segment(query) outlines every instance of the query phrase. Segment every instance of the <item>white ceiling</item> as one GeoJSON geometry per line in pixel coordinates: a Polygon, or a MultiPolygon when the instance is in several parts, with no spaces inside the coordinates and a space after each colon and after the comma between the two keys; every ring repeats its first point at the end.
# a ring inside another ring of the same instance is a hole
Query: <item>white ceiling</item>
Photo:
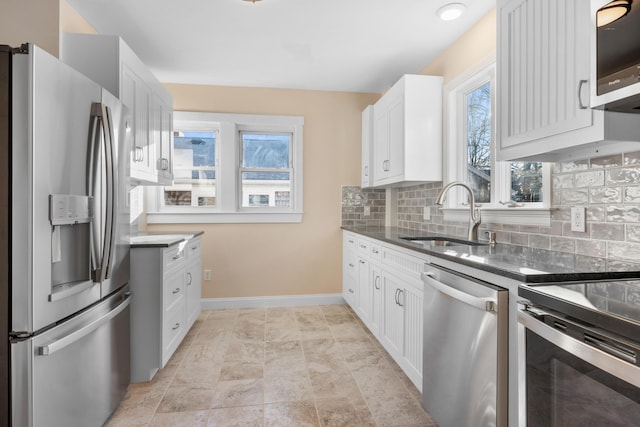
{"type": "Polygon", "coordinates": [[[162,82],[238,86],[347,91],[381,93],[404,74],[418,72],[443,50],[495,6],[495,0],[267,0],[254,3],[240,0],[67,0],[100,34],[116,34],[121,36],[162,82]],[[451,2],[463,2],[467,7],[465,13],[456,21],[445,22],[436,17],[435,11],[441,6],[451,2]]]}

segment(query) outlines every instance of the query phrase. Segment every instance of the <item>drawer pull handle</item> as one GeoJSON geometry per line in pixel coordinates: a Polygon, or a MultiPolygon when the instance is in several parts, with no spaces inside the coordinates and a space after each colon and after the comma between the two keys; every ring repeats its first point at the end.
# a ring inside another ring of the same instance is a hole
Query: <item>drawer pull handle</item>
{"type": "Polygon", "coordinates": [[[180,288],[177,288],[171,293],[176,294],[180,292],[180,288]]]}
{"type": "Polygon", "coordinates": [[[187,284],[189,287],[192,283],[192,276],[190,272],[187,273],[188,280],[187,284]]]}
{"type": "Polygon", "coordinates": [[[176,329],[180,328],[180,323],[176,323],[172,328],[172,330],[178,330],[176,329]]]}
{"type": "Polygon", "coordinates": [[[354,293],[354,290],[353,289],[349,289],[350,294],[351,293],[354,293]]]}
{"type": "Polygon", "coordinates": [[[374,249],[372,249],[372,251],[374,254],[378,254],[380,252],[378,250],[374,249]]]}
{"type": "Polygon", "coordinates": [[[176,260],[181,258],[181,256],[182,255],[178,254],[174,256],[173,255],[173,260],[176,260]]]}

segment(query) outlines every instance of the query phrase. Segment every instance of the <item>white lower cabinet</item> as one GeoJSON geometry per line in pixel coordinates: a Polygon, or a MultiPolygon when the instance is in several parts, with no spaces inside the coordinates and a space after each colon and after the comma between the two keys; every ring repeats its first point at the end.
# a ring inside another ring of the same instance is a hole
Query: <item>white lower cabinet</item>
{"type": "Polygon", "coordinates": [[[420,391],[422,387],[423,303],[422,282],[420,276],[427,259],[426,255],[381,243],[378,241],[344,231],[343,259],[344,269],[343,282],[344,298],[420,391]]]}
{"type": "Polygon", "coordinates": [[[182,341],[200,313],[200,270],[201,266],[200,237],[189,240],[186,244],[180,243],[167,247],[132,247],[131,252],[131,280],[130,284],[133,295],[131,306],[131,382],[142,382],[151,380],[157,371],[165,366],[182,341]]]}

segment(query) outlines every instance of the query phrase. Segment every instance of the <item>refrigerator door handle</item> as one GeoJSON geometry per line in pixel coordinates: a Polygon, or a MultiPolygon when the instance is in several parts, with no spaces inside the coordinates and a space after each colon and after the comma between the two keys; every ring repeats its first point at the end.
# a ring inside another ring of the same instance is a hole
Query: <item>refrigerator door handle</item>
{"type": "Polygon", "coordinates": [[[132,292],[127,292],[125,295],[125,299],[116,307],[104,315],[84,326],[47,345],[43,346],[37,347],[36,354],[40,356],[49,356],[61,350],[86,336],[108,322],[119,314],[131,304],[132,292]]]}
{"type": "Polygon", "coordinates": [[[95,136],[90,150],[89,171],[89,192],[93,192],[98,171],[99,151],[101,145],[104,153],[105,171],[105,200],[99,204],[103,210],[104,220],[104,229],[100,230],[100,224],[94,222],[92,237],[94,241],[92,245],[92,261],[95,268],[94,282],[102,282],[110,278],[115,247],[113,243],[114,235],[114,202],[116,187],[114,165],[113,127],[109,108],[104,103],[93,103],[91,112],[92,124],[91,128],[95,136]],[[100,123],[100,129],[103,136],[104,144],[100,144],[100,132],[96,128],[96,123],[100,123]]]}

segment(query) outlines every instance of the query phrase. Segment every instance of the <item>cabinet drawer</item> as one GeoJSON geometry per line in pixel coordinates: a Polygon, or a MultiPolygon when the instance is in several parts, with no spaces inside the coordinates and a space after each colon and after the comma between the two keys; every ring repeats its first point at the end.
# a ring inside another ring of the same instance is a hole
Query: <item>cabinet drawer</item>
{"type": "Polygon", "coordinates": [[[186,327],[186,311],[185,298],[181,298],[172,306],[170,310],[166,311],[163,323],[162,340],[162,366],[164,366],[179,344],[186,327]]]}
{"type": "Polygon", "coordinates": [[[200,258],[201,254],[201,240],[200,238],[190,239],[185,249],[187,259],[200,258]]]}
{"type": "Polygon", "coordinates": [[[376,242],[371,242],[370,247],[370,256],[373,261],[380,261],[381,259],[381,247],[380,245],[375,243],[376,242]]]}
{"type": "Polygon", "coordinates": [[[163,297],[163,308],[166,310],[176,303],[185,293],[184,269],[179,269],[172,272],[165,274],[163,282],[164,282],[163,297]]]}
{"type": "Polygon", "coordinates": [[[345,252],[348,251],[355,251],[357,246],[356,245],[357,240],[355,236],[351,233],[345,232],[343,235],[343,249],[345,252]]]}
{"type": "Polygon", "coordinates": [[[186,254],[184,250],[184,246],[177,244],[165,249],[163,259],[163,264],[166,271],[175,267],[180,266],[183,262],[186,254]]]}

